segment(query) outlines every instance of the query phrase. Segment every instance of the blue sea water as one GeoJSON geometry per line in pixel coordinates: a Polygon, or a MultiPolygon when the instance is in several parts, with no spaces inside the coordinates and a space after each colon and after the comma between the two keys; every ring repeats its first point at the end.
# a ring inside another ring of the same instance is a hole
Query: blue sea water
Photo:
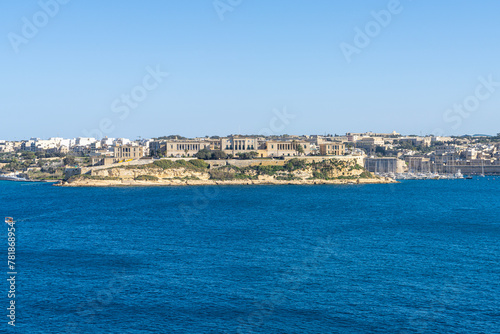
{"type": "MultiPolygon", "coordinates": [[[[0,290],[3,314],[0,331],[24,333],[500,333],[500,177],[469,180],[408,181],[392,185],[310,186],[275,186],[87,188],[62,188],[43,183],[23,183],[0,181],[0,214],[16,218],[17,247],[16,330],[7,325],[8,284],[3,278],[0,290]]],[[[7,226],[3,227],[1,246],[0,274],[7,278],[7,226]]]]}

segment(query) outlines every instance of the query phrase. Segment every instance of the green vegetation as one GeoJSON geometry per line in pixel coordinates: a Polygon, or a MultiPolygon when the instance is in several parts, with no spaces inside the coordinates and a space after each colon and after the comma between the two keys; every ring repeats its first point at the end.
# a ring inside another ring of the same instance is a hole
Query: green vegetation
{"type": "Polygon", "coordinates": [[[291,174],[287,174],[289,175],[282,176],[278,176],[277,175],[276,180],[289,181],[297,180],[301,180],[301,178],[294,176],[291,174]]]}
{"type": "Polygon", "coordinates": [[[21,158],[25,160],[32,160],[36,158],[36,156],[34,152],[26,151],[21,153],[21,158]]]}
{"type": "Polygon", "coordinates": [[[313,178],[316,179],[330,180],[341,179],[351,179],[368,178],[372,178],[373,176],[370,172],[366,171],[362,166],[353,161],[347,161],[331,159],[330,160],[326,160],[319,163],[315,163],[311,164],[313,171],[313,178]],[[354,171],[354,170],[363,171],[358,175],[346,175],[346,173],[354,171]]]}
{"type": "Polygon", "coordinates": [[[288,161],[284,168],[288,171],[291,172],[295,170],[298,170],[303,169],[307,167],[307,164],[305,160],[295,158],[288,161]]]}
{"type": "Polygon", "coordinates": [[[27,169],[32,164],[32,160],[24,161],[17,159],[19,158],[13,157],[7,164],[3,166],[1,170],[4,171],[8,172],[23,171],[27,169]]]}
{"type": "Polygon", "coordinates": [[[225,166],[216,169],[212,169],[209,171],[210,179],[215,180],[246,180],[257,179],[257,175],[252,175],[250,167],[244,168],[240,168],[233,166],[225,166]]]}
{"type": "Polygon", "coordinates": [[[209,171],[210,177],[210,179],[217,180],[231,180],[235,179],[235,172],[228,171],[223,169],[224,168],[221,168],[217,169],[213,169],[209,171]]]}
{"type": "Polygon", "coordinates": [[[163,180],[173,180],[171,179],[178,180],[199,180],[201,179],[195,176],[184,176],[186,177],[181,177],[167,178],[163,178],[163,180]]]}
{"type": "Polygon", "coordinates": [[[246,160],[253,159],[257,157],[258,155],[258,153],[254,151],[250,151],[252,152],[239,153],[235,154],[240,158],[238,159],[246,160]]]}
{"type": "Polygon", "coordinates": [[[360,174],[359,177],[362,178],[373,178],[373,174],[372,174],[369,172],[365,170],[365,171],[360,174]]]}
{"type": "Polygon", "coordinates": [[[302,179],[294,173],[296,172],[306,172],[309,168],[312,173],[312,179],[332,180],[339,179],[350,179],[355,180],[361,178],[371,178],[374,176],[356,163],[352,161],[344,161],[333,159],[324,161],[317,163],[308,163],[302,159],[292,159],[283,166],[267,166],[263,165],[240,168],[233,166],[226,166],[209,171],[211,179],[220,180],[229,180],[242,179],[246,180],[257,179],[259,175],[273,176],[277,180],[291,181],[302,179]],[[360,175],[349,173],[355,170],[361,171],[360,175]]]}
{"type": "Polygon", "coordinates": [[[70,182],[83,179],[94,180],[120,180],[120,178],[119,177],[101,176],[95,176],[87,174],[82,174],[80,175],[76,175],[69,178],[68,182],[70,182]]]}
{"type": "MultiPolygon", "coordinates": [[[[222,181],[237,180],[256,180],[265,176],[271,177],[276,180],[289,181],[300,180],[309,175],[309,179],[332,180],[355,180],[361,178],[373,178],[373,175],[367,171],[355,161],[349,160],[345,160],[331,159],[318,162],[308,162],[305,159],[296,158],[285,161],[285,165],[264,165],[241,167],[230,165],[210,169],[208,163],[202,159],[184,160],[158,160],[151,164],[138,166],[124,166],[119,168],[135,169],[144,170],[135,180],[158,181],[158,177],[154,176],[160,168],[164,170],[173,169],[182,169],[202,173],[208,173],[209,179],[222,181]],[[151,172],[147,171],[151,168],[151,172]]],[[[166,179],[193,180],[199,180],[199,178],[194,176],[180,176],[166,179]]],[[[85,178],[90,178],[96,180],[113,180],[119,178],[110,178],[83,176],[85,178]]]]}
{"type": "Polygon", "coordinates": [[[66,156],[63,160],[64,165],[68,166],[72,166],[76,165],[76,158],[73,156],[66,156]]]}
{"type": "Polygon", "coordinates": [[[359,178],[355,176],[347,176],[341,175],[343,176],[334,177],[336,178],[332,178],[330,179],[346,180],[356,180],[359,178]]]}
{"type": "MultiPolygon", "coordinates": [[[[162,160],[156,161],[152,164],[143,166],[143,168],[151,167],[155,166],[166,170],[167,169],[182,168],[190,169],[198,171],[205,171],[210,166],[206,162],[200,159],[196,159],[194,160],[188,160],[190,161],[182,160],[178,160],[174,161],[170,160],[162,160]]],[[[132,167],[138,167],[136,166],[129,166],[132,167]]]]}
{"type": "Polygon", "coordinates": [[[228,155],[222,151],[218,150],[211,150],[206,148],[201,150],[194,156],[198,158],[198,159],[207,160],[216,160],[227,159],[228,155]]]}
{"type": "Polygon", "coordinates": [[[258,166],[257,165],[256,170],[259,174],[260,175],[267,175],[272,176],[276,174],[278,172],[280,172],[284,170],[284,167],[282,166],[258,166]]]}
{"type": "Polygon", "coordinates": [[[136,177],[135,178],[134,180],[151,181],[157,181],[159,180],[158,177],[150,175],[140,175],[136,177]]]}
{"type": "Polygon", "coordinates": [[[198,168],[205,169],[207,169],[209,166],[205,161],[200,159],[195,159],[197,160],[190,160],[189,163],[190,164],[198,168]]]}
{"type": "Polygon", "coordinates": [[[177,140],[175,139],[181,140],[185,140],[188,138],[178,135],[167,135],[169,136],[164,136],[156,138],[156,140],[177,140]]]}
{"type": "Polygon", "coordinates": [[[35,151],[36,158],[49,158],[58,157],[60,158],[65,157],[66,154],[57,152],[58,153],[50,153],[43,151],[37,151],[36,153],[35,151]]]}
{"type": "Polygon", "coordinates": [[[302,145],[299,144],[299,146],[298,144],[296,150],[298,154],[304,154],[304,147],[303,149],[302,145]]]}
{"type": "Polygon", "coordinates": [[[316,171],[318,170],[314,171],[313,172],[313,178],[318,179],[328,179],[328,176],[324,173],[320,171],[316,171]]]}
{"type": "Polygon", "coordinates": [[[31,170],[26,173],[27,177],[31,180],[38,180],[42,181],[47,180],[60,180],[64,179],[64,168],[48,167],[43,167],[43,168],[31,170]]]}

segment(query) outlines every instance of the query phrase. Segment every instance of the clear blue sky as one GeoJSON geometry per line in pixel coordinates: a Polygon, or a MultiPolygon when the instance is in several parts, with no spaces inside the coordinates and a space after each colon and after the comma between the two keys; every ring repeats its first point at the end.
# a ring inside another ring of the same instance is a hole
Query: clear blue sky
{"type": "Polygon", "coordinates": [[[211,0],[102,1],[88,0],[72,0],[61,6],[54,17],[38,13],[42,9],[36,0],[3,0],[0,5],[0,44],[2,84],[0,96],[0,139],[47,138],[53,136],[76,137],[98,128],[102,119],[108,137],[152,137],[170,134],[189,136],[226,135],[234,133],[254,134],[272,126],[273,132],[293,134],[317,134],[367,131],[388,132],[396,130],[406,134],[427,134],[439,129],[445,134],[500,133],[500,87],[494,87],[486,99],[484,88],[479,106],[473,104],[480,76],[500,81],[500,2],[496,0],[460,1],[401,0],[399,10],[379,32],[373,30],[369,45],[359,49],[348,64],[340,46],[342,42],[354,45],[356,26],[363,30],[373,19],[371,12],[387,9],[391,0],[342,1],[322,0],[243,0],[220,18],[211,0]],[[141,85],[149,67],[153,69],[157,67],[170,74],[124,117],[124,111],[116,113],[121,97],[141,85]],[[450,111],[443,120],[446,110],[467,100],[474,110],[465,116],[450,111]],[[35,18],[40,26],[35,36],[23,35],[24,17],[32,24],[35,18]],[[286,124],[273,121],[275,108],[295,116],[286,124]],[[14,35],[25,39],[23,43],[12,43],[14,35]]]}

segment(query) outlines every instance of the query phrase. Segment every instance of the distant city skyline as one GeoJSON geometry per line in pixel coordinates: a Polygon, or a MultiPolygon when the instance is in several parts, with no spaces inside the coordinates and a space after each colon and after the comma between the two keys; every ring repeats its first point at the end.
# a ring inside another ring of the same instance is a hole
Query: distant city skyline
{"type": "MultiPolygon", "coordinates": [[[[221,138],[234,136],[249,137],[258,136],[258,134],[233,133],[233,134],[218,135],[216,134],[208,134],[204,136],[185,136],[181,134],[166,134],[159,136],[150,137],[146,136],[128,137],[106,137],[98,138],[94,137],[74,136],[66,137],[62,136],[34,137],[33,136],[19,139],[12,139],[0,138],[0,141],[28,141],[34,139],[47,140],[53,138],[61,138],[66,140],[81,138],[92,138],[100,141],[107,138],[116,140],[119,139],[127,139],[131,141],[146,140],[150,140],[164,137],[179,136],[179,139],[185,138],[190,139],[212,137],[219,137],[221,138]]],[[[357,134],[366,135],[372,133],[372,136],[392,134],[392,132],[383,133],[371,131],[365,131],[363,132],[333,133],[324,133],[322,134],[318,133],[304,134],[283,134],[261,135],[261,137],[283,136],[288,137],[319,136],[326,136],[324,137],[333,136],[344,137],[350,134],[357,134]]],[[[491,137],[495,137],[499,134],[487,134],[483,133],[455,135],[449,136],[444,135],[424,134],[423,135],[412,133],[406,134],[395,131],[402,137],[410,137],[414,136],[421,137],[464,137],[468,136],[477,137],[486,136],[491,137]]]]}
{"type": "Polygon", "coordinates": [[[31,0],[20,2],[11,1],[0,4],[0,53],[4,56],[1,68],[4,82],[0,107],[0,140],[59,137],[70,138],[102,135],[115,138],[152,138],[172,134],[188,137],[221,136],[232,134],[343,134],[347,132],[399,132],[404,134],[427,135],[497,134],[500,121],[500,47],[498,41],[500,2],[485,0],[479,4],[468,1],[455,1],[453,5],[405,0],[368,0],[361,3],[320,0],[309,3],[293,1],[263,2],[193,1],[151,1],[147,3],[110,1],[31,0]]]}

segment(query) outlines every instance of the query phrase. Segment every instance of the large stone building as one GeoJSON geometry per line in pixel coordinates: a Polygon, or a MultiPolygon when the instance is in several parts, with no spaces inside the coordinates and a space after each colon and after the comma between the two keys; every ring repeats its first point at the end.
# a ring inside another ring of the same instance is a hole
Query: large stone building
{"type": "Polygon", "coordinates": [[[430,158],[421,156],[409,156],[405,158],[405,160],[408,164],[408,168],[409,172],[421,172],[425,173],[430,172],[436,172],[436,168],[434,164],[432,162],[430,158]]]}
{"type": "Polygon", "coordinates": [[[427,147],[431,145],[432,139],[431,137],[403,137],[398,139],[400,142],[409,143],[413,145],[414,146],[418,146],[420,145],[425,146],[427,147]]]}
{"type": "Polygon", "coordinates": [[[401,160],[397,158],[365,158],[364,163],[366,169],[371,172],[378,173],[401,173],[405,172],[406,166],[405,161],[401,160]]]}
{"type": "Polygon", "coordinates": [[[114,149],[114,158],[119,160],[140,159],[140,158],[144,157],[145,153],[144,147],[140,146],[125,145],[123,146],[115,146],[114,149]]]}
{"type": "Polygon", "coordinates": [[[221,139],[221,150],[228,154],[235,156],[239,153],[243,153],[256,152],[259,150],[259,142],[257,138],[237,136],[233,136],[221,139]]]}
{"type": "Polygon", "coordinates": [[[379,146],[384,145],[384,139],[380,137],[365,137],[361,138],[356,141],[356,145],[360,147],[363,146],[372,146],[377,145],[379,146]]]}
{"type": "Polygon", "coordinates": [[[324,142],[326,143],[322,143],[319,145],[320,155],[325,156],[330,155],[334,155],[338,156],[346,154],[345,153],[345,144],[341,142],[324,142]]]}
{"type": "Polygon", "coordinates": [[[211,143],[207,141],[191,141],[187,140],[183,141],[166,141],[166,157],[192,157],[201,150],[206,148],[211,150],[211,143]]]}
{"type": "Polygon", "coordinates": [[[309,155],[311,152],[309,142],[305,141],[298,140],[284,141],[274,140],[270,140],[265,143],[265,149],[267,152],[267,156],[270,157],[296,156],[303,155],[309,155]],[[300,153],[301,149],[299,147],[299,145],[302,149],[303,153],[300,153]]]}
{"type": "Polygon", "coordinates": [[[154,156],[179,157],[192,157],[201,150],[206,149],[217,149],[217,144],[212,140],[158,140],[149,142],[150,154],[154,156]]]}

